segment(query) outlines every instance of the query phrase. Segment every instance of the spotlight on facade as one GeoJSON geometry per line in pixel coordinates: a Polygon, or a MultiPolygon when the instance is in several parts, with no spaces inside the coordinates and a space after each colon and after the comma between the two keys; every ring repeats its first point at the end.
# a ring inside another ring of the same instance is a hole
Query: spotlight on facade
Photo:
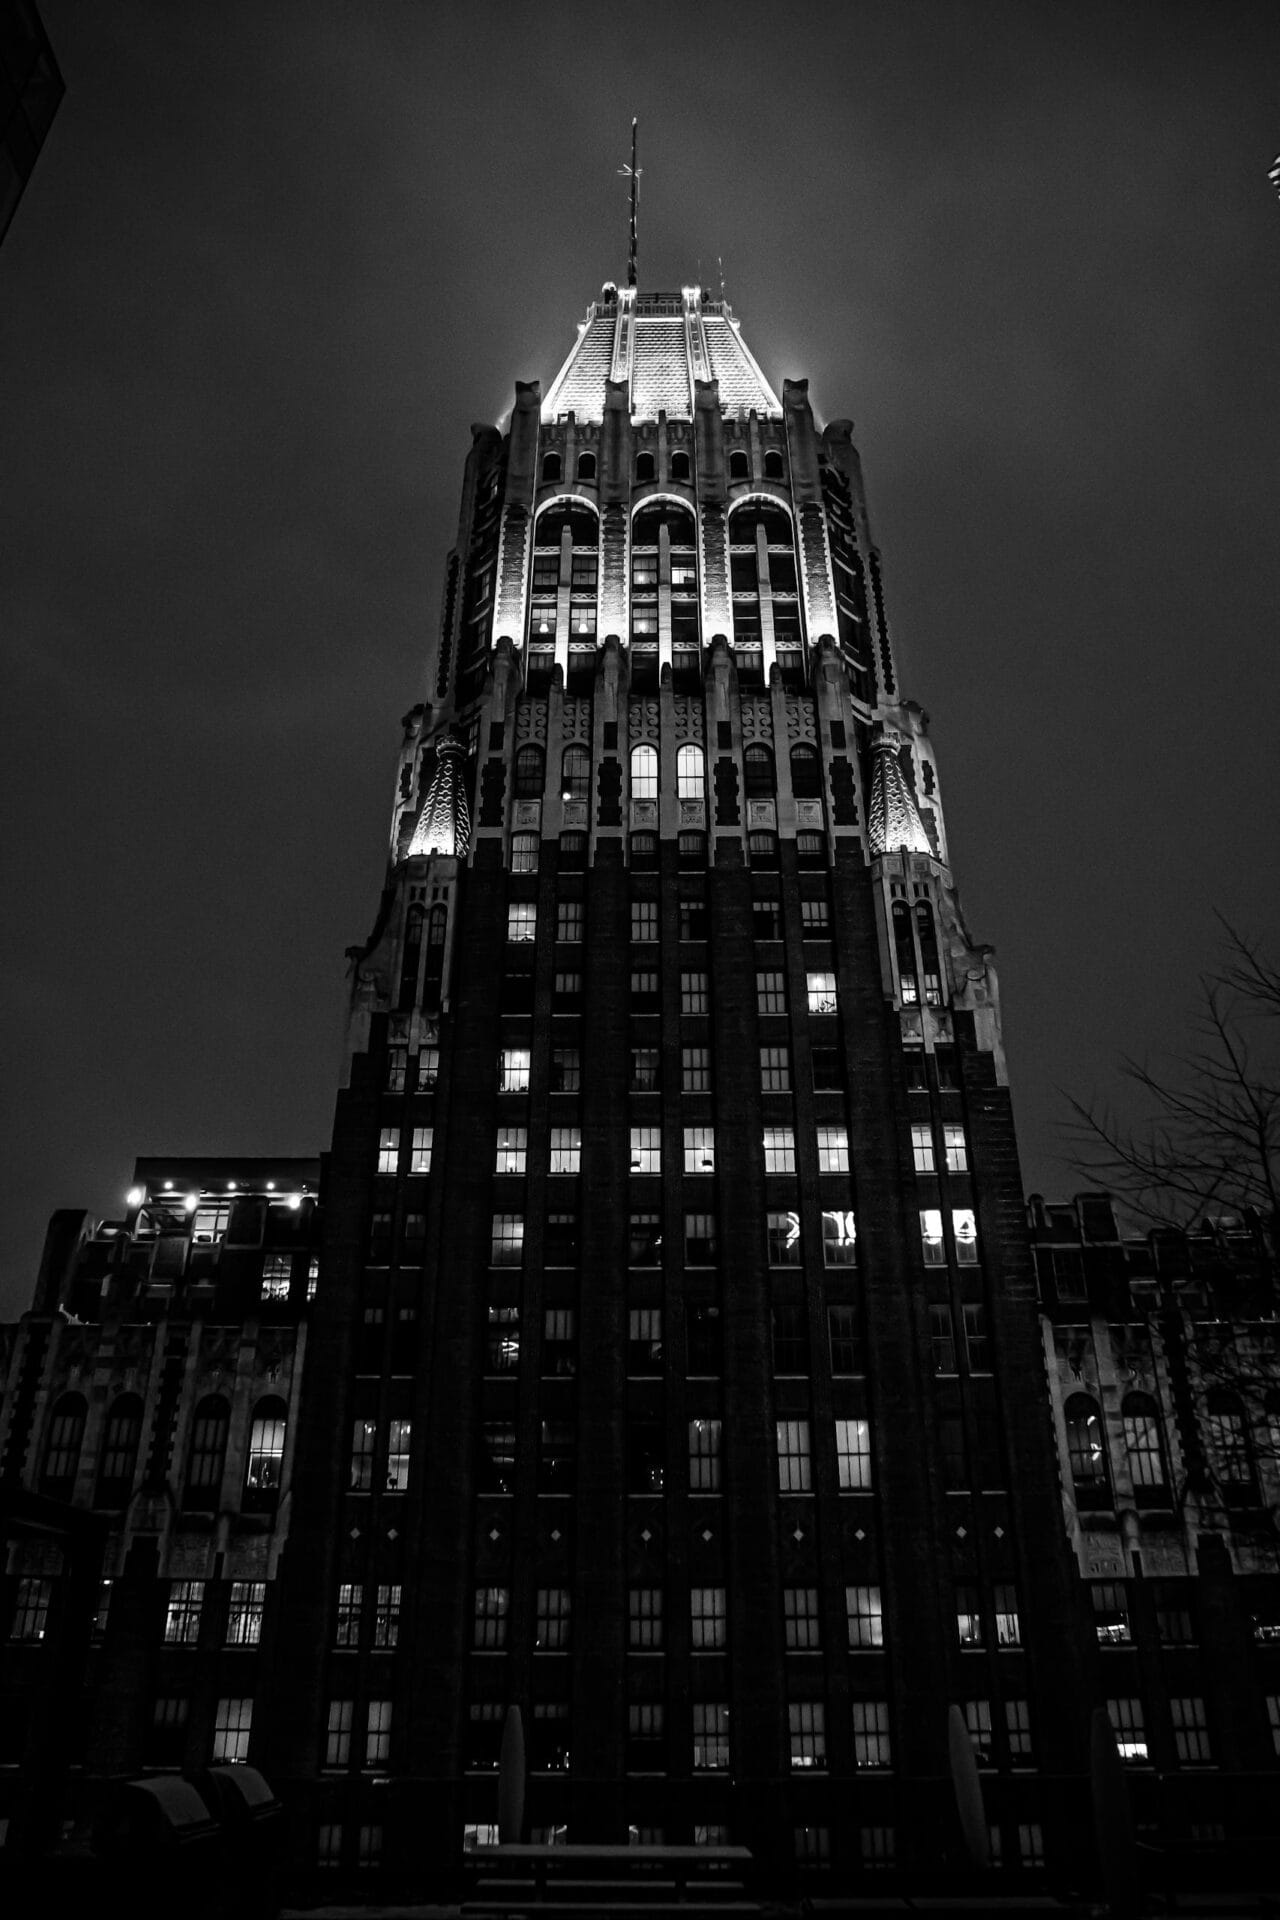
{"type": "Polygon", "coordinates": [[[198,1204],[198,1196],[193,1193],[189,1193],[184,1200],[184,1209],[188,1214],[192,1214],[196,1211],[198,1204]]]}
{"type": "Polygon", "coordinates": [[[288,1198],[287,1204],[290,1211],[296,1211],[300,1209],[301,1205],[301,1196],[298,1194],[291,1194],[288,1198]]]}
{"type": "Polygon", "coordinates": [[[127,1205],[131,1208],[139,1208],[145,1199],[145,1188],[135,1185],[130,1188],[126,1195],[127,1205]]]}

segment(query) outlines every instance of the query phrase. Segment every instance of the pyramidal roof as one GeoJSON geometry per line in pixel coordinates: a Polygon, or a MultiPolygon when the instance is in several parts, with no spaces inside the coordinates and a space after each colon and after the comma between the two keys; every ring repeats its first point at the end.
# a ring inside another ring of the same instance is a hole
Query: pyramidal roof
{"type": "Polygon", "coordinates": [[[579,421],[599,422],[603,417],[608,381],[628,382],[632,418],[655,419],[661,410],[672,418],[692,418],[696,381],[717,380],[721,413],[781,417],[781,405],[742,338],[739,325],[724,300],[708,300],[697,286],[671,294],[644,294],[607,284],[580,324],[578,338],[543,402],[542,419],[547,423],[572,412],[579,421]]]}

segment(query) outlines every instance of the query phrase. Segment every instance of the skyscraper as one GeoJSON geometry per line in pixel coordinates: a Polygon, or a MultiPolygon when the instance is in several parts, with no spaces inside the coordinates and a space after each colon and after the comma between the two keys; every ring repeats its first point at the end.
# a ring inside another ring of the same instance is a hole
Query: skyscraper
{"type": "Polygon", "coordinates": [[[829,1857],[843,1870],[938,1866],[957,1840],[947,1766],[948,1708],[958,1705],[990,1773],[986,1808],[1006,1860],[1062,1857],[1074,1831],[1085,1717],[1075,1576],[1066,1555],[991,951],[970,937],[958,902],[927,715],[901,693],[851,423],[816,424],[804,380],[771,388],[722,300],[604,287],[551,387],[519,383],[508,427],[475,430],[424,702],[406,717],[384,887],[371,938],[352,953],[350,1051],[324,1183],[324,1249],[308,1347],[282,1584],[253,1753],[291,1806],[300,1857],[442,1864],[495,1818],[494,1770],[506,1707],[519,1703],[529,1735],[531,1824],[578,1838],[746,1838],[769,1868],[829,1857]]]}

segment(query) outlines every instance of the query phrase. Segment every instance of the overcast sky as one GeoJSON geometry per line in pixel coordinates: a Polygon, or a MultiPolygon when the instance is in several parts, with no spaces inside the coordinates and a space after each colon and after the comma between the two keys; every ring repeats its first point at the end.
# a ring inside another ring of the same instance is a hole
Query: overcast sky
{"type": "Polygon", "coordinates": [[[314,1152],[327,1143],[344,1013],[344,948],[368,934],[380,889],[401,714],[419,698],[472,422],[500,417],[518,379],[552,379],[600,282],[626,273],[625,159],[631,113],[641,116],[641,286],[720,279],[771,381],[807,374],[819,416],[855,418],[905,689],[931,712],[957,875],[973,933],[996,944],[1027,1187],[1066,1192],[1057,1087],[1106,1088],[1118,1055],[1174,1045],[1214,938],[1213,908],[1277,943],[1275,746],[1280,467],[1280,206],[1266,176],[1280,143],[1280,9],[1226,4],[658,4],[156,3],[41,1],[69,90],[0,256],[0,638],[5,660],[3,1001],[6,1110],[0,1312],[25,1305],[52,1207],[117,1208],[136,1153],[314,1152]]]}

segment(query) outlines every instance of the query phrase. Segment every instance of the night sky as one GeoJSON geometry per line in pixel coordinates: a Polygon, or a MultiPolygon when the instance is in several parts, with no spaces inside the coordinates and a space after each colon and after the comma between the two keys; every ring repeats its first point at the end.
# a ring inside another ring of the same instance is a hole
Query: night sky
{"type": "Polygon", "coordinates": [[[905,689],[932,713],[956,869],[973,934],[996,945],[1027,1187],[1067,1193],[1058,1087],[1105,1089],[1119,1055],[1176,1045],[1221,912],[1278,945],[1274,753],[1280,553],[1280,206],[1266,176],[1280,143],[1280,13],[1274,4],[704,5],[181,4],[41,2],[69,90],[0,256],[0,641],[5,653],[2,1313],[26,1304],[51,1208],[117,1209],[136,1153],[316,1152],[327,1142],[344,1019],[344,949],[368,934],[380,890],[401,714],[420,697],[472,422],[501,417],[518,378],[552,379],[600,282],[625,276],[625,162],[631,113],[641,116],[641,287],[720,280],[769,379],[808,374],[818,416],[855,418],[905,689]]]}

